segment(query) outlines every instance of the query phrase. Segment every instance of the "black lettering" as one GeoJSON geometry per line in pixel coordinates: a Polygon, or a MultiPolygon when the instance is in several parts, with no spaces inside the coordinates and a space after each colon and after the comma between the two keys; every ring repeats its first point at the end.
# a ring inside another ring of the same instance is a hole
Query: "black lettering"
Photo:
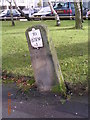
{"type": "Polygon", "coordinates": [[[32,42],[36,42],[41,40],[41,37],[36,37],[31,39],[32,42]]]}
{"type": "Polygon", "coordinates": [[[35,32],[32,33],[34,37],[35,36],[38,34],[35,32]]]}
{"type": "Polygon", "coordinates": [[[41,37],[39,37],[38,39],[40,42],[41,38],[41,37]]]}

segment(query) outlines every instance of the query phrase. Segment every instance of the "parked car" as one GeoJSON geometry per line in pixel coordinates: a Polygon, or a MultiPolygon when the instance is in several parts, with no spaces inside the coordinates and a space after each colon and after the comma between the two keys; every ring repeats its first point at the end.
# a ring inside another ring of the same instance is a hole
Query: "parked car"
{"type": "MultiPolygon", "coordinates": [[[[59,16],[75,16],[75,10],[74,3],[73,2],[69,2],[63,3],[65,2],[59,2],[58,4],[57,2],[55,6],[54,4],[54,8],[56,12],[57,12],[59,16]]],[[[86,16],[87,12],[88,8],[87,10],[83,5],[83,16],[86,16]]]]}
{"type": "Polygon", "coordinates": [[[41,10],[34,14],[32,15],[35,17],[48,16],[52,15],[51,14],[51,10],[49,6],[46,7],[42,8],[41,9],[41,10]]]}
{"type": "Polygon", "coordinates": [[[90,10],[88,10],[86,16],[86,18],[90,19],[90,10]]]}
{"type": "MultiPolygon", "coordinates": [[[[58,14],[60,16],[75,16],[75,10],[74,3],[72,2],[55,2],[53,5],[54,9],[58,14]]],[[[45,7],[41,9],[38,13],[32,15],[35,17],[40,16],[54,16],[54,15],[49,6],[47,7],[45,7]]],[[[86,16],[87,12],[87,10],[83,5],[83,15],[86,16]]]]}
{"type": "MultiPolygon", "coordinates": [[[[25,15],[29,16],[30,12],[29,14],[30,10],[29,8],[25,8],[21,11],[23,11],[25,15]]],[[[33,10],[31,14],[32,15],[34,14],[32,13],[36,13],[41,9],[39,8],[34,8],[31,10],[33,10]]]]}
{"type": "Polygon", "coordinates": [[[34,13],[36,13],[40,11],[41,9],[41,7],[37,7],[35,8],[34,9],[34,13]]]}
{"type": "Polygon", "coordinates": [[[25,15],[29,15],[29,8],[25,8],[21,11],[23,11],[25,15]]]}
{"type": "MultiPolygon", "coordinates": [[[[0,15],[0,17],[10,17],[11,16],[10,11],[10,9],[7,9],[3,11],[0,15]]],[[[12,10],[13,16],[14,17],[19,17],[20,15],[19,11],[18,11],[15,9],[12,10]]]]}
{"type": "Polygon", "coordinates": [[[5,10],[1,9],[0,9],[0,14],[5,10]]]}

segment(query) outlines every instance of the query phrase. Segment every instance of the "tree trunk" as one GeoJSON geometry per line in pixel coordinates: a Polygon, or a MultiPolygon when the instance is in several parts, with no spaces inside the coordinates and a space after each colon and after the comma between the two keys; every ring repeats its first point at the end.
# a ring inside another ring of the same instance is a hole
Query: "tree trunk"
{"type": "Polygon", "coordinates": [[[83,19],[83,11],[82,0],[80,3],[81,15],[82,22],[84,22],[83,19]]]}
{"type": "Polygon", "coordinates": [[[82,20],[81,13],[80,4],[79,0],[76,2],[74,2],[75,10],[75,28],[78,29],[82,29],[82,20]]]}
{"type": "Polygon", "coordinates": [[[10,1],[10,12],[11,16],[12,26],[16,26],[15,25],[13,18],[13,14],[12,10],[13,8],[12,7],[12,3],[10,1]]]}
{"type": "Polygon", "coordinates": [[[21,14],[21,16],[23,16],[29,21],[30,20],[29,16],[24,14],[24,13],[17,5],[15,0],[13,0],[15,5],[15,7],[21,14]]]}
{"type": "Polygon", "coordinates": [[[13,14],[12,9],[13,9],[12,4],[12,0],[11,1],[7,0],[6,0],[10,5],[10,12],[12,24],[12,26],[16,26],[15,25],[13,18],[13,14]]]}
{"type": "Polygon", "coordinates": [[[59,26],[60,24],[60,19],[58,15],[54,9],[51,2],[49,0],[48,4],[49,4],[51,10],[55,16],[56,20],[56,25],[59,26]]]}

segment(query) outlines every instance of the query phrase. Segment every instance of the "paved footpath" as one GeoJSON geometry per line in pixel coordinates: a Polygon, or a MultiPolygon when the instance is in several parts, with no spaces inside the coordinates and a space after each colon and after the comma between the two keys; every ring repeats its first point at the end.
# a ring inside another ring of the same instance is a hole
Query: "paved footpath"
{"type": "Polygon", "coordinates": [[[60,96],[54,94],[46,93],[40,93],[36,90],[31,90],[29,96],[30,97],[26,100],[23,96],[21,99],[21,95],[18,95],[16,100],[15,97],[15,96],[17,89],[15,85],[16,84],[10,84],[6,85],[3,85],[3,90],[2,107],[2,117],[5,118],[87,118],[88,116],[88,100],[87,96],[77,96],[73,95],[71,99],[72,100],[68,100],[63,104],[64,101],[63,100],[60,96]],[[12,114],[8,115],[8,92],[11,93],[11,98],[10,96],[11,102],[11,113],[12,114]]]}

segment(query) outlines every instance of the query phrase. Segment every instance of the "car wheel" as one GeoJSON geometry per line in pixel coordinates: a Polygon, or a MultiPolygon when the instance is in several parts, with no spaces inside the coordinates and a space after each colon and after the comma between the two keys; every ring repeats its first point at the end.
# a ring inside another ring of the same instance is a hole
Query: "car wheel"
{"type": "Polygon", "coordinates": [[[75,13],[72,17],[72,20],[75,20],[75,13]]]}

